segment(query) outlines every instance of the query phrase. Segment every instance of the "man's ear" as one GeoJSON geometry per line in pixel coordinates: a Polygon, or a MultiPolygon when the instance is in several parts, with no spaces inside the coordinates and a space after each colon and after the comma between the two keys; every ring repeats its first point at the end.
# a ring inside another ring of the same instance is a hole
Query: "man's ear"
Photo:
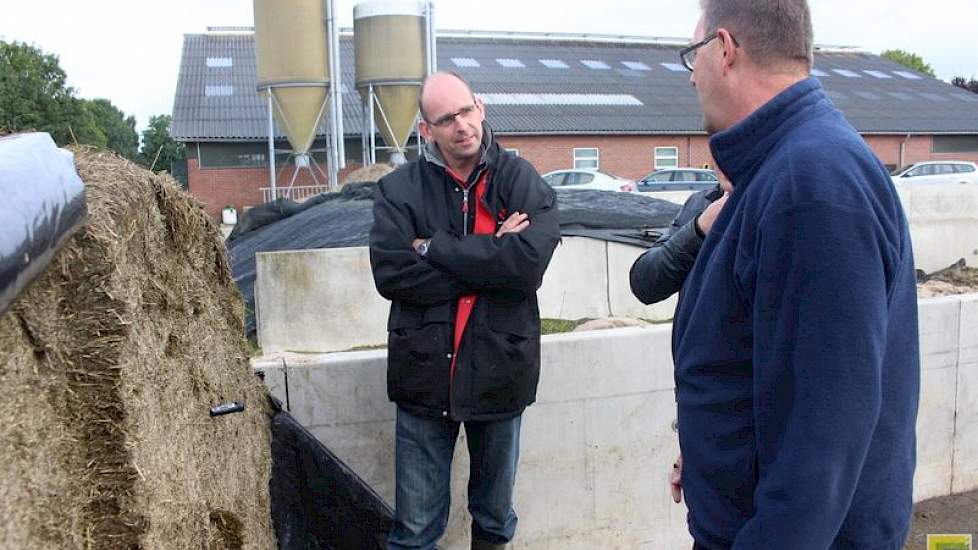
{"type": "Polygon", "coordinates": [[[430,127],[423,117],[418,121],[418,130],[421,136],[426,140],[430,141],[432,136],[430,127]]]}
{"type": "Polygon", "coordinates": [[[738,57],[743,53],[735,43],[731,34],[724,28],[717,29],[717,40],[721,43],[722,53],[722,63],[725,70],[730,68],[738,61],[738,57]]]}

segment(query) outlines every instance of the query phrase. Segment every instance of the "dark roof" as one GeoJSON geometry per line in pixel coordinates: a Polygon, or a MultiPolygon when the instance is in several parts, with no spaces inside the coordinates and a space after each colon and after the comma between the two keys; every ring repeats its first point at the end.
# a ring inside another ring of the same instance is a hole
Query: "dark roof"
{"type": "MultiPolygon", "coordinates": [[[[485,97],[490,121],[497,134],[599,134],[702,133],[700,109],[686,71],[671,71],[666,65],[678,63],[679,44],[602,42],[477,37],[438,37],[438,68],[458,72],[470,81],[475,92],[485,97]],[[545,67],[541,60],[561,60],[566,68],[545,67]],[[584,61],[604,62],[602,68],[589,68],[584,61]]],[[[850,50],[829,50],[816,52],[816,73],[831,98],[861,133],[978,133],[978,95],[917,73],[872,54],[850,50]]],[[[252,33],[245,33],[186,34],[175,98],[171,134],[179,141],[222,141],[267,139],[267,107],[255,91],[256,81],[252,33]],[[205,94],[209,87],[218,94],[205,94]]],[[[343,36],[341,42],[345,134],[359,137],[361,130],[361,100],[353,86],[355,76],[352,37],[343,36]]]]}

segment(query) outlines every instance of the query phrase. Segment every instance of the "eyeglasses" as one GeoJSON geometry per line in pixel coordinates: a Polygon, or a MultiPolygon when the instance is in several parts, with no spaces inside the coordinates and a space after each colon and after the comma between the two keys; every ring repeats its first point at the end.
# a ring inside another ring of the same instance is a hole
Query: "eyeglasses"
{"type": "MultiPolygon", "coordinates": [[[[716,32],[709,35],[699,42],[682,49],[679,53],[681,61],[684,67],[691,72],[693,72],[693,65],[694,65],[698,49],[715,39],[720,35],[716,32]]],[[[735,38],[731,35],[731,39],[735,47],[739,47],[739,44],[735,38]]]]}
{"type": "Polygon", "coordinates": [[[447,114],[433,121],[427,120],[428,124],[434,127],[445,127],[455,122],[456,118],[460,117],[464,119],[471,115],[477,110],[477,103],[473,103],[464,107],[453,113],[447,114]]]}

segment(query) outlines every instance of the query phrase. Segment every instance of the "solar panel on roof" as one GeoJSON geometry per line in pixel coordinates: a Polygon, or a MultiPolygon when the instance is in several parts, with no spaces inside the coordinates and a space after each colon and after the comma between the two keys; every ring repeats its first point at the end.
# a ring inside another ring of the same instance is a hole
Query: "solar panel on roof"
{"type": "Polygon", "coordinates": [[[591,69],[600,70],[604,70],[611,69],[609,65],[603,61],[597,60],[581,60],[581,63],[591,69]]]}
{"type": "Polygon", "coordinates": [[[560,60],[556,59],[539,59],[540,63],[549,68],[556,69],[566,69],[570,67],[564,62],[560,60]]]}
{"type": "Polygon", "coordinates": [[[892,77],[888,74],[884,72],[876,70],[864,70],[863,72],[870,75],[880,79],[891,79],[892,77]]]}
{"type": "Polygon", "coordinates": [[[853,71],[846,69],[833,69],[833,72],[845,77],[852,78],[861,78],[861,75],[853,71]]]}
{"type": "Polygon", "coordinates": [[[918,74],[907,71],[892,71],[896,74],[906,79],[914,80],[918,80],[922,78],[918,74]]]}
{"type": "Polygon", "coordinates": [[[496,60],[498,64],[504,67],[511,68],[525,68],[525,66],[519,59],[509,58],[497,58],[496,60]]]}
{"type": "Polygon", "coordinates": [[[457,67],[464,68],[476,68],[481,66],[478,61],[473,58],[465,57],[452,57],[451,60],[457,67]]]}
{"type": "Polygon", "coordinates": [[[232,67],[232,57],[208,57],[206,60],[206,66],[210,68],[227,67],[232,67]]]}
{"type": "Polygon", "coordinates": [[[233,95],[233,86],[227,85],[206,85],[205,88],[205,96],[229,96],[233,95]]]}
{"type": "Polygon", "coordinates": [[[623,65],[629,69],[637,71],[649,71],[652,69],[644,63],[640,62],[632,61],[621,61],[622,65],[623,65]]]}

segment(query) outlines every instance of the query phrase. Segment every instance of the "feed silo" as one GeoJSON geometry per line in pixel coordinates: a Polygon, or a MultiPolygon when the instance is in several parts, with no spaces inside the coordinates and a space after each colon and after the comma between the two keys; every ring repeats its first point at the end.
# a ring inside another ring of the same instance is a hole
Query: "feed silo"
{"type": "MultiPolygon", "coordinates": [[[[273,116],[290,143],[296,166],[292,181],[300,168],[309,168],[314,180],[315,175],[310,167],[310,151],[329,101],[331,80],[330,75],[333,66],[325,22],[327,8],[331,8],[331,0],[254,0],[254,37],[258,91],[268,103],[269,149],[273,195],[275,186],[273,116]]],[[[335,173],[335,155],[330,155],[331,171],[335,173]]]]}
{"type": "Polygon", "coordinates": [[[378,0],[360,3],[354,9],[354,41],[356,64],[356,86],[364,101],[365,131],[365,164],[375,163],[376,145],[373,141],[374,129],[381,134],[394,163],[405,162],[404,152],[416,122],[421,81],[433,68],[433,28],[431,15],[432,5],[424,2],[378,0]]]}

